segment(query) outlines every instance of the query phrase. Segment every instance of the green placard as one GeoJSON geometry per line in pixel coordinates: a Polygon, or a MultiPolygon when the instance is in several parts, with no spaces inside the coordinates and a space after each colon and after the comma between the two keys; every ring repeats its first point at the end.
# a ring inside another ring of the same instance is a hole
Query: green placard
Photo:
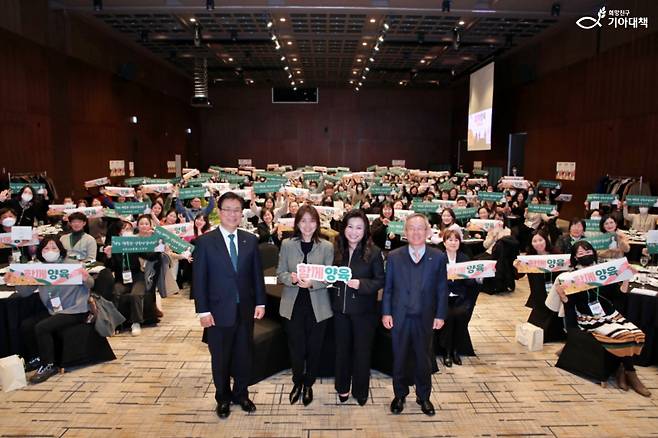
{"type": "Polygon", "coordinates": [[[112,253],[145,253],[154,252],[160,239],[157,236],[153,235],[149,237],[129,236],[113,236],[111,240],[112,253]]]}
{"type": "Polygon", "coordinates": [[[532,203],[528,205],[528,212],[533,213],[543,213],[548,215],[552,213],[553,211],[557,209],[556,205],[546,204],[534,204],[532,203]]]}
{"type": "Polygon", "coordinates": [[[537,187],[541,187],[553,189],[560,187],[561,187],[561,183],[559,181],[549,180],[540,180],[537,187]]]}
{"type": "Polygon", "coordinates": [[[418,202],[414,201],[412,205],[412,211],[419,213],[437,213],[440,206],[436,203],[430,202],[418,202]]]}
{"type": "Polygon", "coordinates": [[[189,187],[200,187],[205,183],[209,182],[209,178],[201,177],[190,179],[187,183],[189,187]]]}
{"type": "Polygon", "coordinates": [[[393,187],[389,186],[373,185],[368,189],[372,195],[390,195],[393,189],[393,187]]]}
{"type": "Polygon", "coordinates": [[[346,167],[337,167],[337,171],[339,172],[343,172],[348,173],[350,172],[350,168],[346,167]]]}
{"type": "Polygon", "coordinates": [[[374,172],[377,168],[379,166],[375,165],[371,165],[366,168],[366,171],[370,172],[374,172]]]}
{"type": "Polygon", "coordinates": [[[131,178],[126,178],[124,181],[124,185],[127,186],[131,187],[138,186],[144,184],[148,181],[148,177],[129,177],[131,178]]]}
{"type": "Polygon", "coordinates": [[[438,188],[439,190],[444,191],[449,191],[456,185],[449,181],[446,182],[442,183],[438,186],[438,188]]]}
{"type": "Polygon", "coordinates": [[[600,222],[601,218],[597,218],[599,219],[586,219],[584,220],[586,229],[586,231],[599,231],[600,229],[600,222]]]}
{"type": "Polygon", "coordinates": [[[207,172],[200,172],[198,176],[196,177],[201,178],[208,178],[208,179],[214,176],[214,174],[207,172]]]}
{"type": "MultiPolygon", "coordinates": [[[[146,178],[145,181],[146,184],[166,184],[171,182],[171,180],[166,178],[146,178]]],[[[177,182],[179,181],[177,180],[176,180],[177,182]]]]}
{"type": "Polygon", "coordinates": [[[200,198],[204,198],[207,190],[205,187],[190,187],[186,188],[181,188],[178,194],[178,198],[182,200],[187,199],[200,198]]]}
{"type": "Polygon", "coordinates": [[[467,173],[462,172],[458,172],[453,175],[460,178],[465,178],[469,177],[469,174],[467,173]]]}
{"type": "Polygon", "coordinates": [[[304,172],[303,175],[304,181],[319,181],[321,178],[321,174],[317,172],[304,172]]]}
{"type": "Polygon", "coordinates": [[[336,183],[341,180],[341,176],[335,175],[325,175],[324,178],[325,182],[336,183]]]}
{"type": "Polygon", "coordinates": [[[163,240],[170,248],[173,252],[180,254],[186,251],[192,252],[194,250],[194,246],[184,240],[175,234],[166,229],[159,226],[155,228],[153,236],[154,236],[159,240],[163,240]]]}
{"type": "Polygon", "coordinates": [[[398,235],[403,235],[404,231],[405,222],[403,221],[393,221],[388,223],[387,230],[390,234],[391,233],[398,235]]]}
{"type": "Polygon", "coordinates": [[[643,206],[650,207],[655,205],[658,201],[658,197],[654,196],[634,195],[628,195],[626,198],[626,204],[630,206],[643,206]]]}
{"type": "Polygon", "coordinates": [[[474,207],[470,207],[472,208],[454,208],[453,211],[455,215],[458,220],[469,219],[475,217],[476,217],[478,208],[474,207]]]}
{"type": "Polygon", "coordinates": [[[244,182],[245,178],[244,176],[229,173],[221,172],[219,176],[220,178],[232,184],[240,184],[244,182]]]}
{"type": "Polygon", "coordinates": [[[270,181],[263,183],[254,183],[253,188],[255,194],[262,194],[273,193],[278,192],[282,184],[278,182],[271,182],[270,181]]]}
{"type": "Polygon", "coordinates": [[[647,247],[649,254],[653,255],[654,254],[658,254],[658,242],[649,242],[651,243],[647,243],[647,247]]]}
{"type": "Polygon", "coordinates": [[[602,250],[609,249],[611,243],[613,238],[615,237],[615,233],[606,233],[590,237],[585,237],[587,238],[583,239],[590,243],[595,250],[602,250]]]}
{"type": "Polygon", "coordinates": [[[587,195],[587,202],[598,202],[608,204],[612,204],[616,199],[617,201],[617,195],[609,194],[593,193],[591,193],[587,195]]]}
{"type": "Polygon", "coordinates": [[[477,169],[473,169],[472,174],[474,175],[486,177],[490,174],[489,173],[487,170],[477,169]]]}
{"type": "Polygon", "coordinates": [[[9,184],[10,190],[15,193],[19,192],[23,187],[28,186],[32,187],[33,190],[36,191],[40,190],[45,189],[45,184],[41,183],[31,183],[17,182],[13,182],[9,184]]]}
{"type": "Polygon", "coordinates": [[[477,198],[481,201],[487,201],[500,202],[505,198],[505,194],[502,192],[491,192],[481,191],[477,193],[477,198]]]}
{"type": "Polygon", "coordinates": [[[129,215],[134,215],[143,214],[146,207],[146,203],[142,202],[126,202],[122,203],[114,203],[114,209],[117,214],[122,216],[129,215]]]}

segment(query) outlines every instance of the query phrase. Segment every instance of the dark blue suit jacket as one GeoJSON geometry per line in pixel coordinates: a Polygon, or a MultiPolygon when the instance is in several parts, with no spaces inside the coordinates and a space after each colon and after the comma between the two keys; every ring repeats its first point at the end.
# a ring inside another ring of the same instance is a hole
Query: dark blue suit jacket
{"type": "Polygon", "coordinates": [[[193,267],[193,284],[196,309],[197,313],[211,312],[216,326],[227,327],[235,324],[237,312],[241,309],[250,313],[249,317],[252,318],[255,305],[265,305],[266,301],[264,279],[260,255],[258,248],[258,239],[255,235],[241,230],[237,230],[238,260],[238,271],[234,269],[223,237],[219,228],[210,232],[196,239],[195,244],[193,267]],[[239,310],[237,302],[237,293],[239,293],[240,301],[239,310]]]}
{"type": "MultiPolygon", "coordinates": [[[[426,246],[423,265],[421,288],[422,310],[421,319],[431,327],[433,319],[445,319],[447,313],[448,303],[447,274],[447,258],[444,253],[432,247],[426,246]]],[[[408,251],[408,246],[404,246],[389,253],[386,264],[386,278],[383,296],[382,311],[383,315],[393,315],[394,326],[401,327],[406,315],[407,306],[410,296],[412,259],[408,251]]]]}

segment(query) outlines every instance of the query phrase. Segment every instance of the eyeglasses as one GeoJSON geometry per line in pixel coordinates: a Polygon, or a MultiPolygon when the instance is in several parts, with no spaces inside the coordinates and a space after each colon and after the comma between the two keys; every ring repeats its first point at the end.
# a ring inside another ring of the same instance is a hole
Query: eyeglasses
{"type": "Polygon", "coordinates": [[[226,213],[231,214],[242,214],[242,209],[231,209],[221,208],[220,210],[226,213]]]}

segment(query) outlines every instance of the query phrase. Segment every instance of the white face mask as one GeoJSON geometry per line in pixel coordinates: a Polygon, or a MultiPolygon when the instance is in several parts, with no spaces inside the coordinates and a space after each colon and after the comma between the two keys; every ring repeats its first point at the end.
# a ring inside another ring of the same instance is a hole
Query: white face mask
{"type": "Polygon", "coordinates": [[[511,192],[510,190],[510,195],[513,196],[517,195],[516,194],[516,191],[512,190],[511,192]]]}
{"type": "Polygon", "coordinates": [[[42,254],[43,259],[47,262],[54,262],[60,259],[60,255],[59,251],[43,251],[42,254]]]}
{"type": "Polygon", "coordinates": [[[648,207],[640,207],[639,210],[640,214],[644,214],[642,215],[648,214],[648,209],[649,211],[648,207]]]}
{"type": "Polygon", "coordinates": [[[2,220],[2,225],[5,227],[12,227],[16,222],[16,218],[12,217],[7,217],[2,220]]]}
{"type": "Polygon", "coordinates": [[[120,234],[125,237],[132,236],[135,234],[131,231],[124,231],[120,234]]]}
{"type": "Polygon", "coordinates": [[[28,193],[24,193],[21,195],[21,199],[25,202],[29,202],[33,199],[33,195],[28,193]]]}

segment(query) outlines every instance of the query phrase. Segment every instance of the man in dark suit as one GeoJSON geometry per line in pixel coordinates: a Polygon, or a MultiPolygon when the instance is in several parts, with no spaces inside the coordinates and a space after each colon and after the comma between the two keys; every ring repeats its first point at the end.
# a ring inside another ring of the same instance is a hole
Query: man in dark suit
{"type": "Polygon", "coordinates": [[[198,238],[195,246],[193,267],[195,303],[202,327],[207,329],[208,346],[211,356],[213,379],[216,388],[217,414],[220,418],[227,418],[230,413],[230,402],[236,402],[247,412],[253,412],[257,409],[248,396],[248,387],[252,362],[254,319],[262,319],[265,313],[265,289],[257,236],[237,229],[242,217],[243,201],[236,193],[228,192],[220,197],[218,204],[221,225],[217,229],[198,238]],[[231,375],[234,379],[233,390],[230,386],[231,375]]]}
{"type": "Polygon", "coordinates": [[[406,219],[405,230],[409,245],[392,251],[387,257],[386,278],[383,297],[382,322],[385,328],[392,329],[394,398],[390,407],[392,413],[397,414],[402,413],[409,388],[405,378],[405,366],[409,349],[413,350],[415,361],[415,382],[417,401],[425,415],[434,415],[435,411],[430,399],[431,387],[431,370],[433,330],[442,329],[447,312],[448,297],[447,280],[447,258],[439,250],[425,246],[425,242],[431,231],[430,224],[422,214],[412,214],[406,219]]]}

